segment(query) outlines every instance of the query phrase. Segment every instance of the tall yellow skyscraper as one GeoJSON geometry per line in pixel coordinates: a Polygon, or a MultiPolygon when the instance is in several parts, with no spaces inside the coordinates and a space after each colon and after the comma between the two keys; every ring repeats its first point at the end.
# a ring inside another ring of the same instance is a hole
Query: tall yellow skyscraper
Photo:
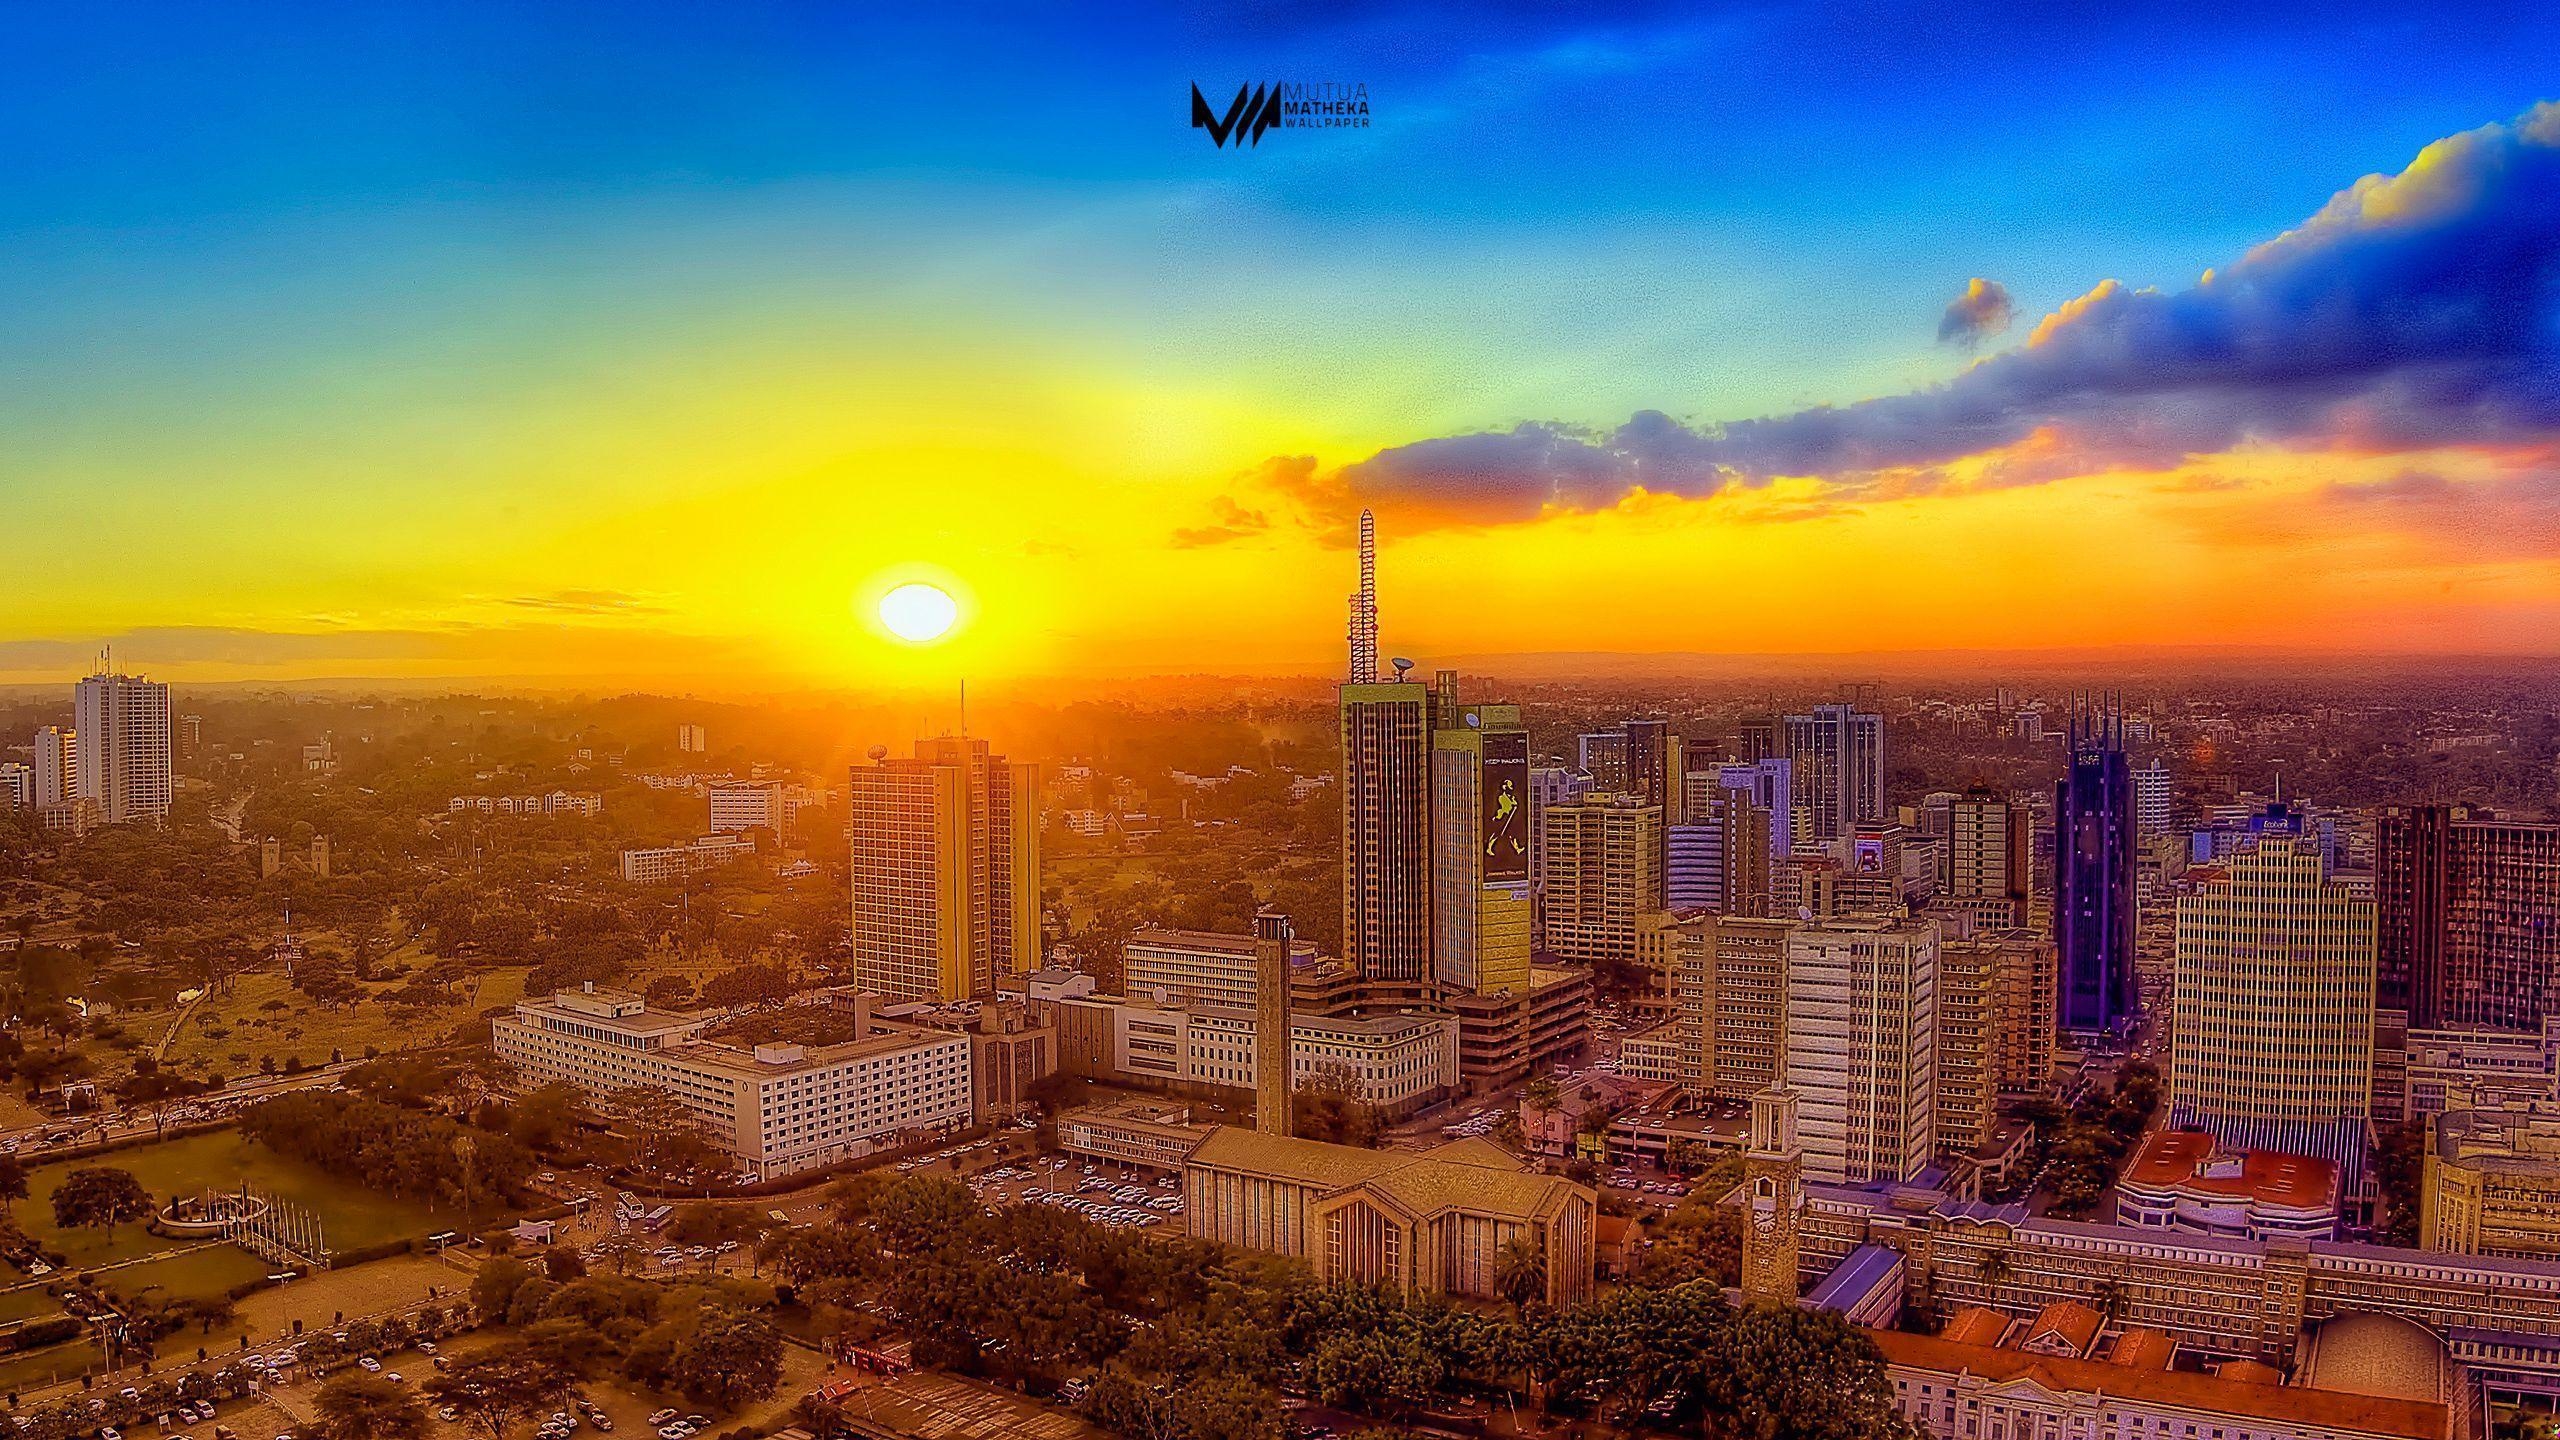
{"type": "Polygon", "coordinates": [[[1431,893],[1433,975],[1440,983],[1475,993],[1527,992],[1532,942],[1528,737],[1516,705],[1460,705],[1453,672],[1443,672],[1431,752],[1431,893]]]}
{"type": "Polygon", "coordinates": [[[912,758],[890,759],[876,749],[870,765],[851,768],[848,789],[851,835],[851,937],[859,985],[891,999],[958,1000],[991,995],[1000,977],[1024,975],[1040,966],[1037,767],[1007,762],[979,738],[945,737],[917,742],[912,758]]]}
{"type": "Polygon", "coordinates": [[[2317,842],[2272,833],[2230,859],[2177,907],[2171,1095],[2173,1122],[2208,1130],[2227,1144],[2331,1158],[2351,1179],[2361,1168],[2370,1098],[2377,955],[2376,904],[2329,877],[2317,842]]]}

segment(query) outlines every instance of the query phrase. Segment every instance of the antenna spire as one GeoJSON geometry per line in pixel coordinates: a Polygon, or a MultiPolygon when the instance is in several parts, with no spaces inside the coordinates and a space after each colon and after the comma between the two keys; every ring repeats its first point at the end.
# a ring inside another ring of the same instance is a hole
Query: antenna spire
{"type": "Polygon", "coordinates": [[[1351,597],[1348,636],[1350,644],[1349,681],[1356,684],[1373,684],[1378,676],[1378,624],[1375,582],[1375,525],[1373,511],[1364,508],[1359,515],[1358,530],[1359,587],[1351,597]]]}

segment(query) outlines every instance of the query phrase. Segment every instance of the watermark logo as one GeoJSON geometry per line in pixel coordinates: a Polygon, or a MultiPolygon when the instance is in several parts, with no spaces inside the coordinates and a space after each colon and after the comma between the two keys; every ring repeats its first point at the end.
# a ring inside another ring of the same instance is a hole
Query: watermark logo
{"type": "Polygon", "coordinates": [[[1370,122],[1370,104],[1364,83],[1316,82],[1281,82],[1241,85],[1223,112],[1215,110],[1196,82],[1191,85],[1191,128],[1206,131],[1216,148],[1258,146],[1266,132],[1276,130],[1367,128],[1370,122]]]}

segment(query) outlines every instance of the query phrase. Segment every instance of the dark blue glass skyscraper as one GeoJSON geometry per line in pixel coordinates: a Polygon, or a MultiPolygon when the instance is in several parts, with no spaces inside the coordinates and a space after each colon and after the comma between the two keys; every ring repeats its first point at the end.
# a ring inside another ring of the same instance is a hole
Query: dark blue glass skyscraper
{"type": "Polygon", "coordinates": [[[2065,1030],[2084,1033],[2119,1033],[2131,1025],[2138,1000],[2134,964],[2136,910],[2135,863],[2136,824],[2130,764],[2122,746],[2121,711],[2109,704],[2073,710],[2066,774],[2056,782],[2053,910],[2061,975],[2060,1019],[2065,1030]]]}

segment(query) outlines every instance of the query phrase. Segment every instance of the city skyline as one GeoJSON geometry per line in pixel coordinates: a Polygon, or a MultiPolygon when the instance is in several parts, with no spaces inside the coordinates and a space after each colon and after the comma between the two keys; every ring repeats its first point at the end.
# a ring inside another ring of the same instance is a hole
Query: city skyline
{"type": "Polygon", "coordinates": [[[2560,116],[2529,60],[2543,19],[2357,11],[2314,32],[2234,22],[2204,45],[2164,18],[1838,21],[1813,10],[1483,18],[1400,8],[1166,25],[634,9],[606,24],[380,11],[264,43],[252,17],[157,10],[130,26],[71,11],[32,18],[0,124],[31,165],[0,209],[2,498],[37,545],[0,606],[0,684],[63,675],[103,642],[169,680],[486,677],[756,688],[1145,673],[1321,675],[1336,669],[1352,516],[1378,510],[1384,652],[1435,656],[2257,647],[2322,654],[2547,655],[2559,606],[2552,385],[2560,116]],[[1220,148],[1186,125],[1188,87],[1315,76],[1366,87],[1374,123],[1220,148]],[[921,578],[960,597],[962,629],[930,652],[891,644],[870,616],[878,593],[921,578]]]}

